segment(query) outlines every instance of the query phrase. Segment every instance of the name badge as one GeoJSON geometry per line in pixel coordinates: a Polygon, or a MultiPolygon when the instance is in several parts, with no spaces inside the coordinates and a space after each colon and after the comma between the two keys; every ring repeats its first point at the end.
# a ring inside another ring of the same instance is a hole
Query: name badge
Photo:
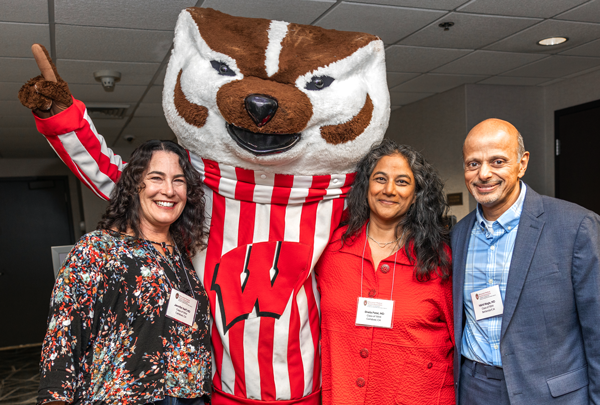
{"type": "Polygon", "coordinates": [[[503,305],[500,290],[498,284],[490,287],[477,291],[471,293],[471,297],[476,319],[477,321],[491,317],[501,315],[503,314],[503,305]]]}
{"type": "Polygon", "coordinates": [[[181,322],[189,326],[192,326],[194,322],[197,306],[197,300],[173,288],[171,292],[166,314],[166,316],[179,322],[181,322]]]}
{"type": "Polygon", "coordinates": [[[355,325],[363,326],[367,326],[385,328],[392,328],[393,313],[394,307],[394,301],[370,298],[360,297],[358,299],[358,305],[355,325]]]}

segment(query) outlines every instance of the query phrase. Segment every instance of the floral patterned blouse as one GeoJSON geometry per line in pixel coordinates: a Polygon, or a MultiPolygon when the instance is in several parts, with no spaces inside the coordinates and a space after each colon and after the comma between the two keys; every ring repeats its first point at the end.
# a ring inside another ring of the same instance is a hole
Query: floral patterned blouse
{"type": "Polygon", "coordinates": [[[73,248],[60,271],[52,294],[48,328],[42,347],[41,374],[38,405],[53,401],[82,404],[114,404],[135,405],[163,399],[166,396],[193,398],[208,394],[210,389],[211,365],[208,298],[190,262],[186,260],[185,268],[177,250],[166,254],[167,261],[149,242],[113,231],[99,230],[85,235],[73,248]],[[167,317],[166,312],[172,286],[191,296],[190,285],[198,304],[194,324],[190,326],[167,317]]]}

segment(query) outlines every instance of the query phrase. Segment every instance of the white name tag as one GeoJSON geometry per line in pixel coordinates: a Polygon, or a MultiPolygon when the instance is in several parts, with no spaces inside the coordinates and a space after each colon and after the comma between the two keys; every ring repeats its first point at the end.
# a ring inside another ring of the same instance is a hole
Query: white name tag
{"type": "Polygon", "coordinates": [[[193,325],[195,317],[197,305],[197,300],[173,288],[170,295],[166,316],[189,326],[193,325]]]}
{"type": "Polygon", "coordinates": [[[394,301],[370,298],[359,297],[356,318],[356,325],[377,327],[384,328],[392,328],[393,313],[394,307],[394,301]]]}
{"type": "Polygon", "coordinates": [[[477,321],[491,317],[501,315],[503,314],[503,305],[500,290],[498,284],[490,287],[477,291],[471,293],[471,297],[476,319],[477,321]]]}

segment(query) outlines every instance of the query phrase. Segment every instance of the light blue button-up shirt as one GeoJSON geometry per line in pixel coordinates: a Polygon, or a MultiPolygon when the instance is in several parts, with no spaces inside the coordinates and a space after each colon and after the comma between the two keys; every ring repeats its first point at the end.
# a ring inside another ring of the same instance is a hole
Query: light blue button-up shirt
{"type": "Polygon", "coordinates": [[[519,223],[526,192],[526,185],[520,181],[520,195],[515,203],[495,221],[487,221],[483,215],[480,205],[477,206],[476,221],[472,229],[467,255],[463,293],[463,297],[466,320],[465,328],[462,339],[462,355],[474,361],[490,365],[501,367],[500,340],[502,320],[502,314],[477,321],[475,315],[471,298],[471,293],[498,284],[503,302],[505,298],[506,286],[519,223]]]}

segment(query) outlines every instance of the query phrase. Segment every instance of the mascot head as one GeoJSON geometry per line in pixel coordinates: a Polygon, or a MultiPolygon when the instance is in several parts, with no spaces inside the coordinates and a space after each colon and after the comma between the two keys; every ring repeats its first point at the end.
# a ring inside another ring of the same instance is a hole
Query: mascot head
{"type": "Polygon", "coordinates": [[[313,175],[349,172],[373,143],[382,139],[388,124],[390,106],[386,78],[383,41],[372,35],[355,32],[345,32],[272,20],[236,17],[206,8],[188,8],[180,14],[175,30],[174,47],[165,78],[163,105],[167,121],[182,145],[199,156],[232,166],[278,173],[313,175]]]}

